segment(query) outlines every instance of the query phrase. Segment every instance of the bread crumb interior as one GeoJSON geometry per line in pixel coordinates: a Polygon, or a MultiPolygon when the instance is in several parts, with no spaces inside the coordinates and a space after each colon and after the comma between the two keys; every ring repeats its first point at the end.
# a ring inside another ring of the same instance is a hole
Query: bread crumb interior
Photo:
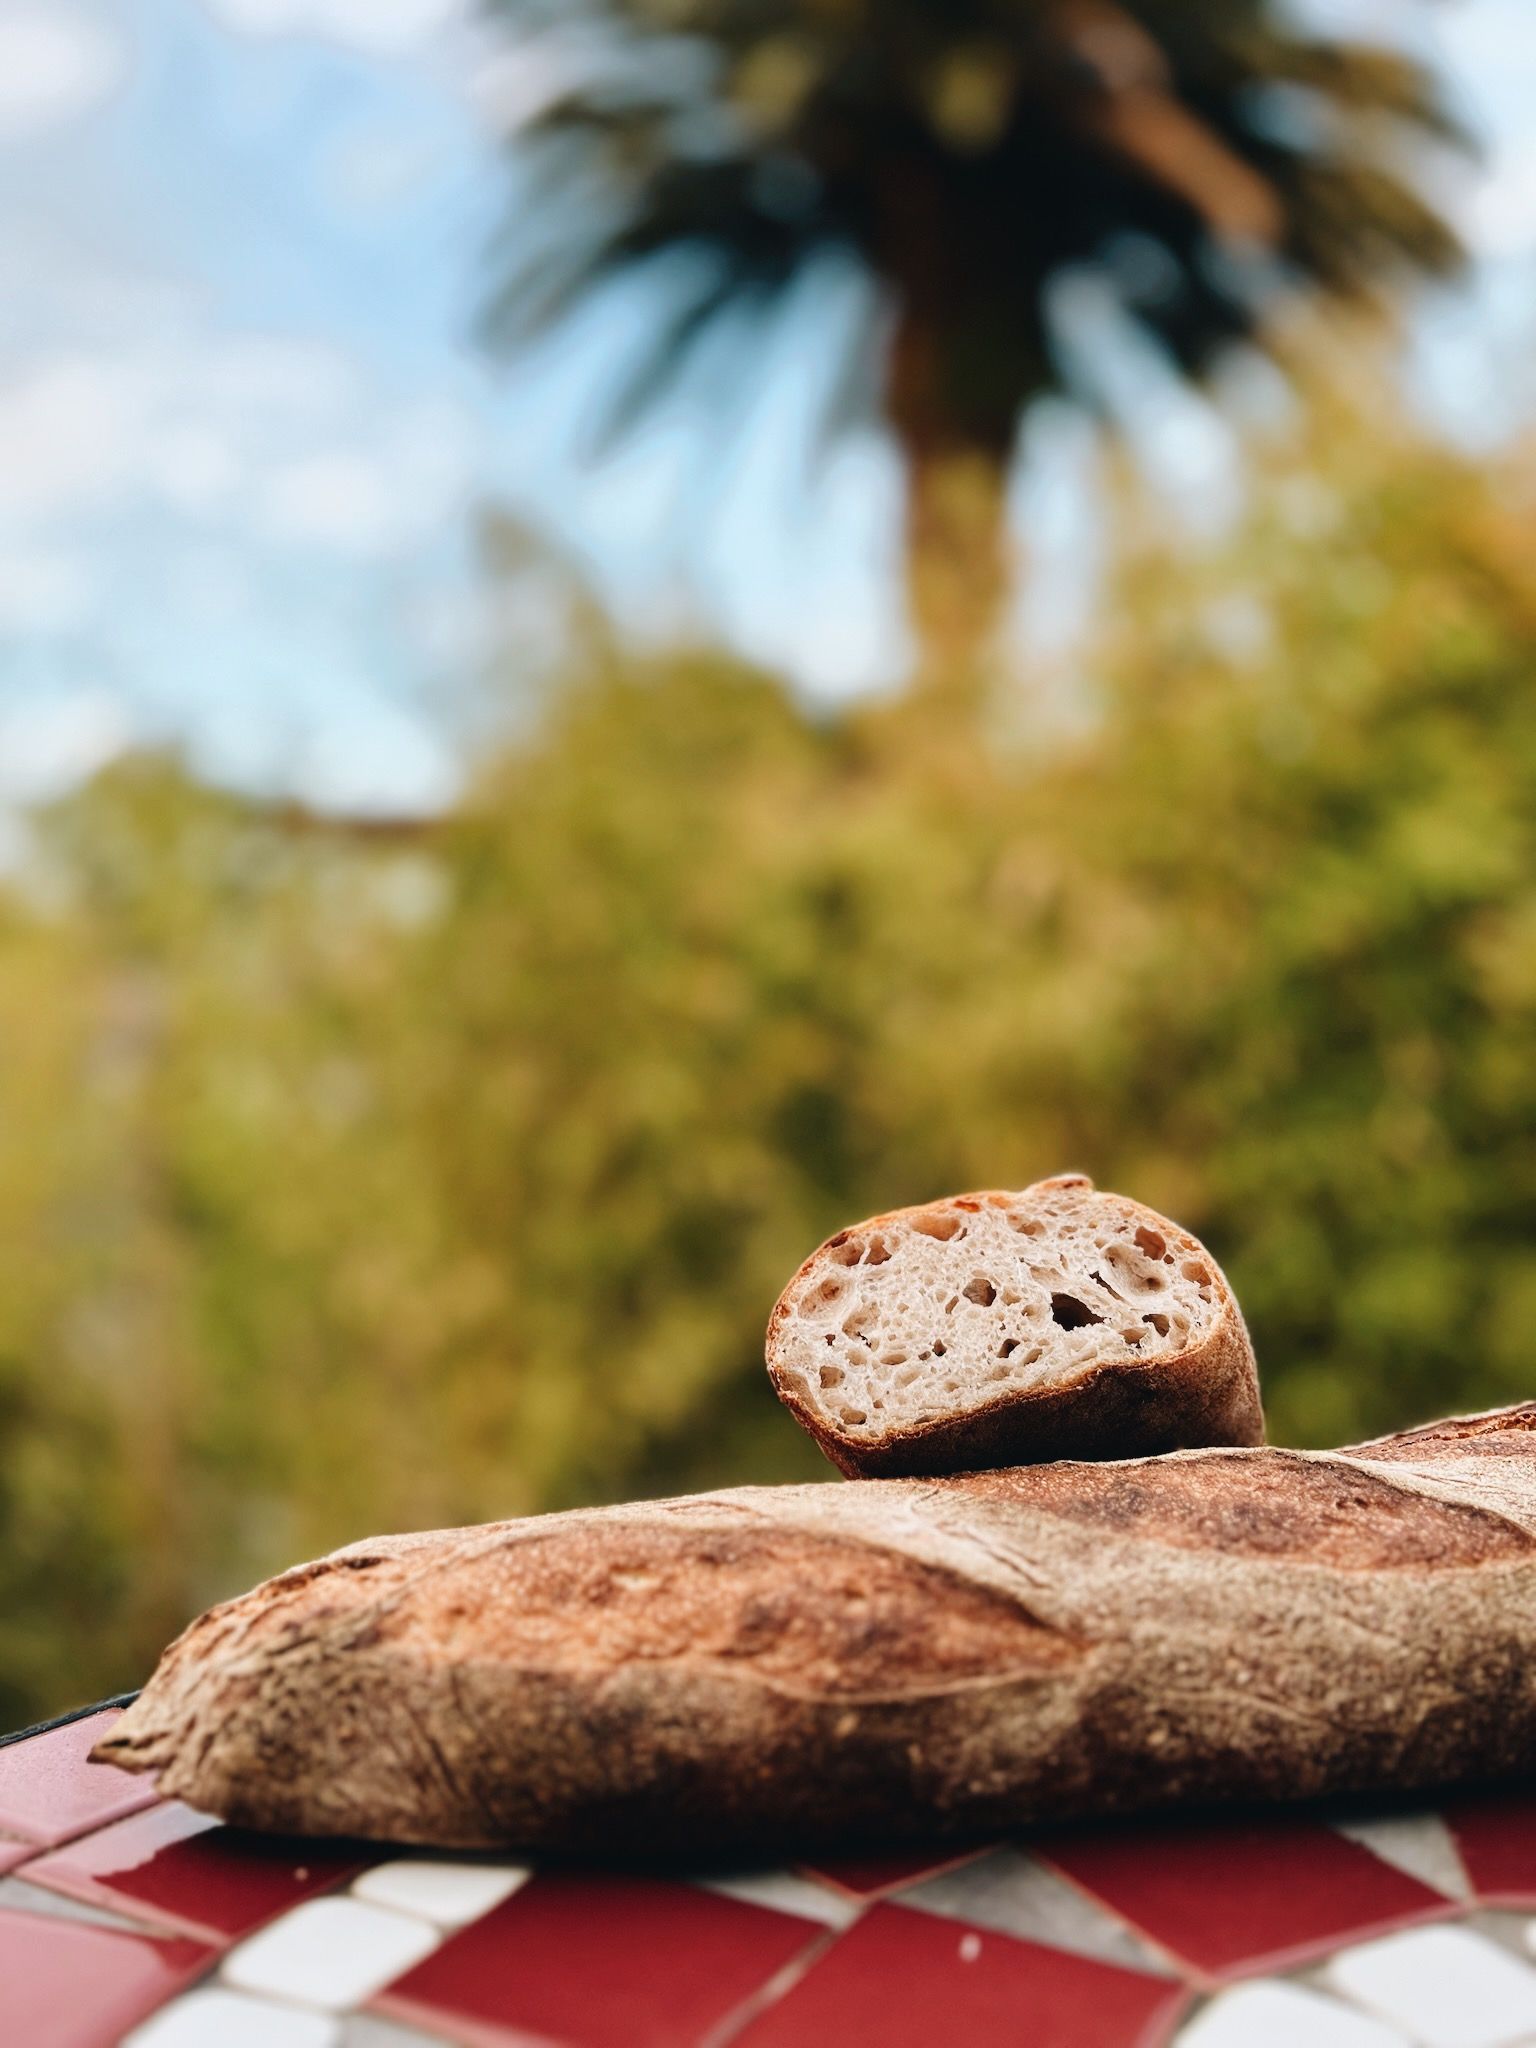
{"type": "Polygon", "coordinates": [[[890,1430],[968,1413],[1004,1395],[1071,1383],[1096,1365],[1180,1353],[1208,1333],[1222,1313],[1212,1269],[1192,1240],[1151,1227],[1133,1205],[1080,1186],[1046,1187],[952,1200],[833,1238],[802,1280],[778,1339],[775,1362],[781,1378],[842,1436],[875,1439],[890,1430]]]}

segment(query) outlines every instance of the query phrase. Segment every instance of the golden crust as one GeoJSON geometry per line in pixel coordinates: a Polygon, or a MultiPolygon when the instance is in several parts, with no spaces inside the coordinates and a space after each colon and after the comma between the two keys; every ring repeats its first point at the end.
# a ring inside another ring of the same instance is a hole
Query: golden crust
{"type": "Polygon", "coordinates": [[[228,1820],[256,1828],[458,1846],[513,1845],[542,1853],[803,1852],[811,1846],[998,1834],[1038,1820],[1219,1800],[1281,1800],[1484,1779],[1527,1769],[1536,1735],[1536,1405],[1338,1452],[1211,1448],[1112,1464],[1056,1464],[952,1478],[749,1489],[357,1545],[219,1607],[188,1630],[95,1753],[228,1820]]]}

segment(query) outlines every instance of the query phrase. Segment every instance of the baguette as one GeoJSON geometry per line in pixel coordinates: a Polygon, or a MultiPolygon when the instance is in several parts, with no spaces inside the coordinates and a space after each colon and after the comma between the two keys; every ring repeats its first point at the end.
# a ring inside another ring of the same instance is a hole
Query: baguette
{"type": "Polygon", "coordinates": [[[1253,1352],[1237,1302],[1214,1259],[1196,1239],[1150,1209],[1069,1174],[1015,1192],[987,1191],[890,1213],[835,1234],[802,1265],[772,1311],[766,1341],[767,1370],[782,1401],[842,1473],[855,1477],[944,1474],[1064,1458],[1119,1458],[1205,1445],[1262,1443],[1264,1427],[1253,1352]]]}
{"type": "Polygon", "coordinates": [[[1039,1820],[1231,1799],[1265,1801],[1426,1786],[1527,1770],[1536,1751],[1536,1403],[1335,1452],[1209,1448],[1142,1461],[1038,1466],[939,1480],[753,1488],[358,1544],[279,1577],[194,1622],[94,1753],[231,1822],[261,1829],[551,1853],[732,1853],[983,1836],[1039,1820]]]}

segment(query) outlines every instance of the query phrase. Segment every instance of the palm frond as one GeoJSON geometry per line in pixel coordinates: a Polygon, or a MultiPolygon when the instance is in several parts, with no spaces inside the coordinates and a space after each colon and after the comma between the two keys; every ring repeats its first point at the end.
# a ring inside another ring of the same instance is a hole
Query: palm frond
{"type": "MultiPolygon", "coordinates": [[[[871,276],[896,326],[920,331],[907,355],[931,366],[927,410],[945,414],[957,437],[1004,451],[1024,403],[1055,380],[1043,313],[1052,279],[1071,266],[1098,264],[1127,232],[1158,252],[1159,289],[1125,288],[1125,305],[1189,375],[1199,375],[1231,340],[1262,336],[1274,295],[1297,284],[1354,299],[1384,295],[1405,275],[1445,272],[1461,255],[1456,236],[1404,163],[1405,146],[1464,148],[1467,139],[1432,76],[1400,52],[1288,30],[1263,0],[586,0],[582,33],[609,38],[601,74],[551,97],[513,142],[550,246],[520,258],[514,238],[504,243],[493,327],[507,341],[559,322],[593,288],[681,251],[698,258],[704,282],[673,303],[620,387],[614,431],[636,422],[724,319],[762,311],[831,247],[849,250],[871,276]],[[1243,247],[1267,247],[1267,263],[1233,264],[1243,247]]],[[[546,0],[494,0],[511,27],[548,22],[546,0]]]]}

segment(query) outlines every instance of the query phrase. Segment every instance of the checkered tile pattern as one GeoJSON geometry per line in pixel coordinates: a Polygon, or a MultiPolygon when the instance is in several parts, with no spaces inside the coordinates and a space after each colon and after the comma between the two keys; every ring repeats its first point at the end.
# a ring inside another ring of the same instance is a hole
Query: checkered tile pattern
{"type": "Polygon", "coordinates": [[[419,2048],[436,2041],[500,2048],[901,2048],[949,2040],[974,2048],[1395,2048],[1536,2048],[1536,1797],[1515,1793],[1448,1799],[1436,1812],[1380,1809],[1053,1831],[966,1851],[764,1869],[635,1872],[538,1870],[499,1856],[434,1855],[244,1835],[154,1796],[142,1781],[85,1760],[111,1708],[0,1745],[0,2044],[30,2048],[419,2048]]]}

